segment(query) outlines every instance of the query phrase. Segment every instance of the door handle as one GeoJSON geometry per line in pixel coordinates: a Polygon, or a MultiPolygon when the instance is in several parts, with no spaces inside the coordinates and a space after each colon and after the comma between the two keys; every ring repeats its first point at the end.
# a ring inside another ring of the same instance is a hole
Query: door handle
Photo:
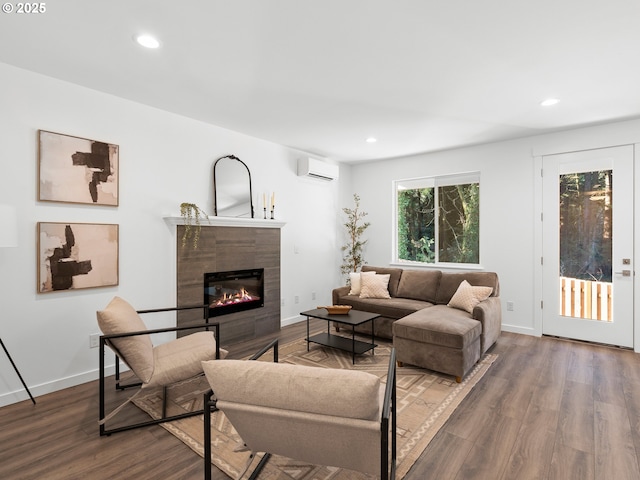
{"type": "Polygon", "coordinates": [[[613,272],[617,275],[621,275],[625,277],[630,277],[631,275],[631,271],[629,270],[623,270],[620,272],[613,272]]]}

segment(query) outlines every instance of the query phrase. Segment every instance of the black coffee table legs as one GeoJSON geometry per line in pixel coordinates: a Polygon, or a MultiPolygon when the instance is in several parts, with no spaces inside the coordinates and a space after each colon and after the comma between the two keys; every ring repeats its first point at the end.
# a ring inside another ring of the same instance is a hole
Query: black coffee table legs
{"type": "Polygon", "coordinates": [[[355,356],[361,354],[365,353],[370,350],[374,351],[375,346],[375,338],[374,327],[372,323],[372,336],[371,343],[364,342],[355,339],[355,327],[352,325],[352,339],[336,335],[332,335],[330,332],[330,327],[331,321],[327,320],[327,332],[325,332],[310,336],[310,326],[309,328],[310,317],[307,316],[307,349],[309,352],[309,345],[311,342],[325,346],[346,351],[352,354],[352,363],[355,364],[355,356]]]}

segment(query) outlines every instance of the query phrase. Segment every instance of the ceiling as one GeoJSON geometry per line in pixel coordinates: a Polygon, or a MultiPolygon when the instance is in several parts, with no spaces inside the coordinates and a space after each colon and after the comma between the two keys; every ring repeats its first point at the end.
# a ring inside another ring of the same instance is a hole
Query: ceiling
{"type": "Polygon", "coordinates": [[[636,0],[321,0],[112,0],[108,1],[58,0],[45,3],[47,12],[35,14],[0,13],[0,62],[6,63],[338,161],[352,162],[388,158],[534,135],[582,126],[640,117],[640,2],[636,0]],[[162,46],[150,51],[134,43],[133,35],[144,32],[156,34],[162,46]],[[550,96],[561,100],[555,107],[541,107],[539,103],[550,96]],[[364,142],[370,135],[378,139],[375,143],[364,142]]]}

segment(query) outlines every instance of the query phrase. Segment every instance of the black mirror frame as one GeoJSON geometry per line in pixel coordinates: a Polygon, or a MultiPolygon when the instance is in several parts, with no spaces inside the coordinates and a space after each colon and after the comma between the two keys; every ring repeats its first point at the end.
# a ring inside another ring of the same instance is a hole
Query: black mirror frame
{"type": "Polygon", "coordinates": [[[254,218],[254,210],[252,188],[252,183],[251,174],[249,169],[247,165],[240,159],[234,155],[227,155],[217,159],[214,163],[213,170],[214,201],[214,216],[218,216],[217,201],[216,169],[218,162],[224,159],[229,159],[236,160],[242,164],[246,169],[248,174],[249,180],[249,190],[250,208],[251,218],[254,218]]]}

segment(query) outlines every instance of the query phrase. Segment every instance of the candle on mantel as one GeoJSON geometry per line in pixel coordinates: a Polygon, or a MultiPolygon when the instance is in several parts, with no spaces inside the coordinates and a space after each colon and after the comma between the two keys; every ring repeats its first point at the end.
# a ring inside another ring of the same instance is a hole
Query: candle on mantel
{"type": "Polygon", "coordinates": [[[265,209],[267,205],[266,202],[266,193],[263,193],[262,200],[263,209],[264,207],[265,209]]]}
{"type": "Polygon", "coordinates": [[[275,192],[272,192],[271,199],[271,210],[273,210],[275,205],[275,192]]]}

